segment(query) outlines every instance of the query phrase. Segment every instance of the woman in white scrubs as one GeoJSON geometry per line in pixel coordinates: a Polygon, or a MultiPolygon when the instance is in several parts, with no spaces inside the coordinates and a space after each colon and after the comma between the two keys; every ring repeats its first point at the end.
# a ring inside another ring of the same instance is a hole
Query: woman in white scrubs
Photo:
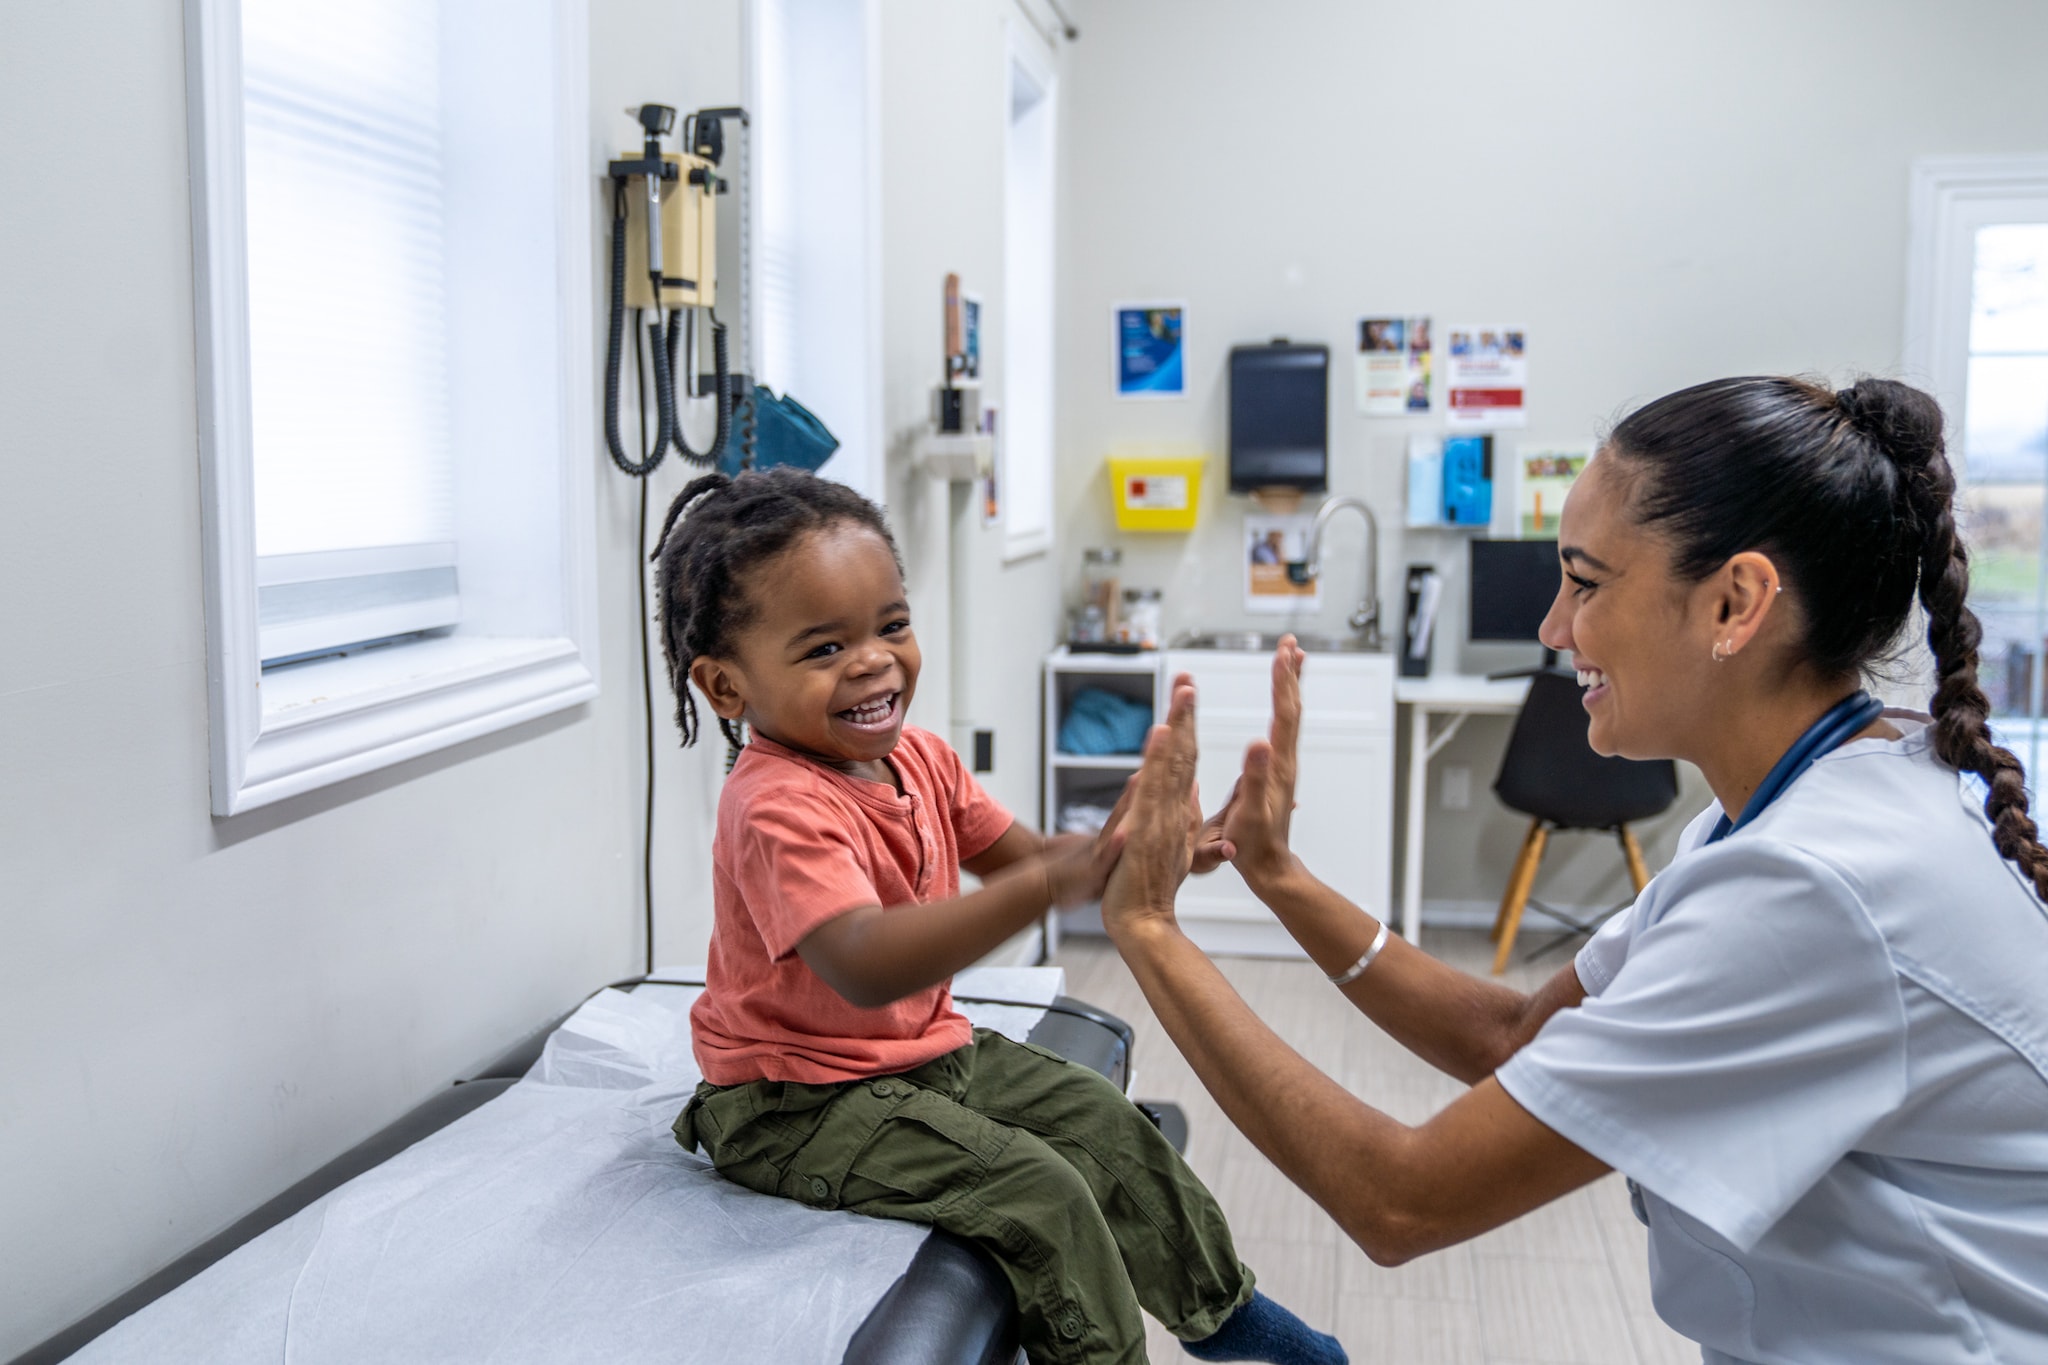
{"type": "Polygon", "coordinates": [[[1194,695],[1179,679],[1167,725],[1155,730],[1127,822],[1130,842],[1105,901],[1105,922],[1161,1020],[1233,1121],[1379,1262],[1392,1265],[1494,1228],[1616,1168],[1648,1227],[1656,1309],[1713,1362],[2045,1362],[2048,1354],[2048,855],[2037,840],[2018,761],[1991,742],[1939,408],[1917,389],[1870,379],[1838,393],[1797,380],[1753,378],[1703,384],[1651,403],[1619,425],[1568,499],[1560,531],[1561,589],[1541,633],[1581,670],[1593,748],[1638,759],[1678,757],[1698,765],[1718,800],[1687,828],[1673,863],[1546,985],[1528,996],[1442,966],[1321,883],[1287,850],[1302,655],[1287,641],[1275,661],[1273,739],[1253,745],[1232,801],[1191,837],[1194,695]],[[1350,1001],[1400,1042],[1472,1089],[1422,1126],[1396,1123],[1315,1070],[1263,1026],[1174,922],[1173,897],[1190,864],[1225,855],[1350,1001]],[[1930,717],[1881,710],[1858,683],[1901,639],[1917,594],[1937,673],[1930,717]]]}

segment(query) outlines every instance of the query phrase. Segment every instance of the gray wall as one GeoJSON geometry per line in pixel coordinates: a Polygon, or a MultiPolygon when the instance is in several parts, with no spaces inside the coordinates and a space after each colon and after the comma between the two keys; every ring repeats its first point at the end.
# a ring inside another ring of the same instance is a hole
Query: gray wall
{"type": "MultiPolygon", "coordinates": [[[[2036,151],[2048,145],[2048,105],[2039,96],[2048,7],[2013,0],[1924,5],[1911,0],[1640,5],[1617,0],[1451,6],[1286,0],[1250,9],[1213,0],[1121,0],[1085,6],[1066,81],[1059,511],[1063,589],[1076,592],[1080,546],[1112,540],[1102,457],[1116,449],[1156,444],[1214,453],[1201,527],[1189,536],[1124,537],[1126,581],[1164,586],[1173,628],[1244,623],[1236,551],[1244,501],[1219,494],[1226,429],[1224,366],[1229,345],[1283,334],[1332,346],[1332,489],[1366,496],[1389,532],[1401,520],[1406,422],[1357,417],[1349,364],[1356,317],[1416,311],[1446,322],[1522,321],[1530,329],[1529,439],[1590,437],[1626,408],[1691,381],[1744,372],[1895,373],[1901,358],[1908,163],[1919,154],[2036,151]],[[1121,402],[1110,396],[1110,309],[1114,301],[1178,297],[1189,301],[1189,397],[1179,402],[1121,402]]],[[[1497,901],[1522,830],[1487,792],[1507,730],[1506,720],[1474,720],[1436,762],[1474,769],[1473,809],[1430,812],[1425,882],[1431,900],[1468,909],[1497,901]]],[[[1450,571],[1444,642],[1463,639],[1463,542],[1447,535],[1392,532],[1380,548],[1383,611],[1398,621],[1401,567],[1432,560],[1450,571]]],[[[1587,839],[1554,853],[1537,893],[1565,903],[1598,903],[1624,888],[1617,858],[1587,839]]],[[[1327,607],[1307,628],[1340,631],[1357,583],[1359,533],[1342,522],[1327,607]]],[[[1654,864],[1706,795],[1695,778],[1649,840],[1654,864]]],[[[1463,664],[1478,671],[1529,661],[1534,650],[1466,649],[1463,664]]]]}

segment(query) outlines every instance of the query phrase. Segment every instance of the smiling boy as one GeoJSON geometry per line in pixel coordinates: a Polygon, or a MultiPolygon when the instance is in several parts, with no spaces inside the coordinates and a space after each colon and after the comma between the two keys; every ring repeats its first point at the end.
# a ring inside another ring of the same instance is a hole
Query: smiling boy
{"type": "Polygon", "coordinates": [[[723,1175],[750,1188],[823,1207],[931,1223],[980,1244],[1001,1266],[1017,1299],[1023,1343],[1033,1361],[1128,1362],[1145,1359],[1141,1304],[1203,1358],[1340,1363],[1342,1350],[1256,1291],[1213,1198],[1144,1115],[1096,1072],[968,1023],[953,1007],[949,978],[1057,906],[1099,898],[1121,837],[1044,839],[989,798],[942,739],[905,723],[921,664],[894,544],[878,509],[846,487],[789,469],[696,480],[671,508],[658,551],[664,646],[686,744],[696,737],[694,686],[735,745],[749,735],[721,795],[713,853],[714,924],[705,991],[691,1013],[703,1083],[675,1125],[681,1144],[703,1148],[723,1175]],[[988,882],[962,896],[961,866],[988,882]]]}

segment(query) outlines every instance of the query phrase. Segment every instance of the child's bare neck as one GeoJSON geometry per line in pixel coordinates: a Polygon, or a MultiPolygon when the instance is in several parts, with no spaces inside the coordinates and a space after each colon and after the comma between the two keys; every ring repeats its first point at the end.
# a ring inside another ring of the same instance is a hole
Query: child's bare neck
{"type": "Polygon", "coordinates": [[[902,794],[904,789],[900,777],[887,757],[869,760],[833,758],[787,743],[750,721],[749,725],[757,735],[771,740],[789,751],[817,764],[855,777],[885,785],[902,794]]]}
{"type": "Polygon", "coordinates": [[[825,761],[827,766],[833,767],[850,775],[889,786],[901,794],[903,789],[901,781],[893,766],[887,758],[872,760],[825,761]]]}

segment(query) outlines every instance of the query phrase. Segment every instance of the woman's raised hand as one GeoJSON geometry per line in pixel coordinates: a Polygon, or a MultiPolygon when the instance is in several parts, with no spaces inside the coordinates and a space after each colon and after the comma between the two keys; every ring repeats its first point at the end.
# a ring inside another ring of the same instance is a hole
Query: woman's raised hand
{"type": "Polygon", "coordinates": [[[1292,635],[1283,636],[1275,652],[1272,674],[1272,719],[1268,741],[1254,741],[1247,749],[1243,772],[1223,815],[1222,841],[1232,847],[1231,862],[1250,883],[1275,876],[1292,863],[1288,837],[1294,807],[1301,708],[1300,678],[1305,656],[1292,635]]]}
{"type": "Polygon", "coordinates": [[[1126,793],[1127,810],[1121,823],[1125,838],[1121,856],[1109,878],[1102,902],[1104,926],[1113,939],[1153,921],[1172,922],[1175,895],[1190,869],[1199,832],[1191,827],[1197,754],[1194,721],[1195,692],[1185,674],[1174,681],[1166,724],[1154,726],[1147,739],[1142,767],[1126,793]]]}

